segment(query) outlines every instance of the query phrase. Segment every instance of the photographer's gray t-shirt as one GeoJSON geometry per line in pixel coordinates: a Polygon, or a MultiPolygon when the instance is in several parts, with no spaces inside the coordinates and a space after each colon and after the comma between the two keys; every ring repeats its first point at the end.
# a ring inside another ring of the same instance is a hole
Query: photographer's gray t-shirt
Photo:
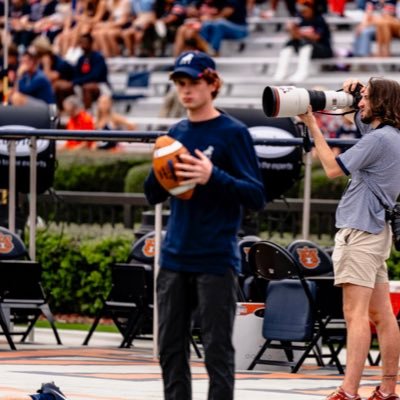
{"type": "Polygon", "coordinates": [[[377,194],[384,204],[393,207],[400,193],[400,134],[399,130],[388,125],[383,125],[373,129],[360,121],[359,113],[356,113],[356,124],[364,136],[352,147],[337,157],[337,161],[346,175],[351,175],[351,181],[340,201],[336,213],[336,228],[353,228],[376,234],[380,233],[385,225],[385,210],[370,188],[377,194]]]}

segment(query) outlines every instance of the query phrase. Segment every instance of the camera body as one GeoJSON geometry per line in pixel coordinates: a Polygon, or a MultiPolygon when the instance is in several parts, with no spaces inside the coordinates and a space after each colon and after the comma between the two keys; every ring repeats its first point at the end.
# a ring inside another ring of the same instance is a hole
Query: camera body
{"type": "Polygon", "coordinates": [[[330,110],[340,109],[350,107],[357,108],[357,105],[361,98],[361,91],[362,85],[358,84],[356,89],[350,94],[342,91],[337,91],[329,90],[325,91],[313,90],[308,90],[304,88],[299,88],[292,86],[266,86],[263,93],[263,110],[267,117],[292,117],[307,112],[308,105],[312,106],[313,111],[330,110]]]}
{"type": "Polygon", "coordinates": [[[400,251],[400,205],[396,205],[395,207],[388,212],[388,216],[387,217],[390,222],[392,229],[393,239],[393,243],[397,251],[400,251]]]}

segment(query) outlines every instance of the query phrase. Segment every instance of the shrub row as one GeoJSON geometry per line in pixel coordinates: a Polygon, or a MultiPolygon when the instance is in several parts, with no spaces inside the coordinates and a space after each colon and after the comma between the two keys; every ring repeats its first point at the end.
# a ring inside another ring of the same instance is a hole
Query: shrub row
{"type": "MultiPolygon", "coordinates": [[[[57,158],[58,163],[55,171],[54,182],[54,187],[56,190],[81,191],[124,192],[126,184],[126,179],[128,175],[132,176],[130,170],[145,163],[149,164],[149,156],[123,154],[115,153],[117,154],[110,153],[106,154],[102,152],[84,153],[71,153],[73,154],[60,153],[57,158]]],[[[144,179],[143,176],[138,188],[141,188],[144,179]]],[[[133,176],[137,174],[133,173],[133,176]]]]}
{"type": "Polygon", "coordinates": [[[132,245],[133,237],[131,232],[107,233],[101,233],[102,236],[96,238],[97,234],[93,235],[93,228],[81,226],[76,228],[76,232],[63,233],[63,231],[56,231],[51,229],[44,231],[38,231],[36,244],[37,248],[37,260],[41,262],[43,270],[42,275],[43,286],[49,297],[54,312],[71,313],[78,313],[84,315],[94,315],[101,305],[101,298],[107,295],[111,287],[110,263],[115,262],[126,262],[132,245]]]}
{"type": "MultiPolygon", "coordinates": [[[[52,229],[37,232],[37,258],[43,265],[43,285],[49,297],[53,312],[67,314],[71,313],[89,316],[93,316],[101,307],[101,298],[107,296],[111,286],[110,264],[114,262],[126,262],[132,245],[133,237],[130,231],[123,230],[106,232],[97,228],[80,226],[75,228],[75,232],[70,230],[66,233],[52,229]]],[[[388,262],[390,279],[400,280],[400,252],[393,252],[388,262]]]]}
{"type": "MultiPolygon", "coordinates": [[[[143,182],[151,167],[150,156],[124,154],[102,153],[95,152],[89,153],[84,152],[82,153],[61,153],[58,157],[58,165],[55,174],[55,179],[54,186],[56,190],[85,191],[126,192],[139,193],[143,192],[143,182]]],[[[339,199],[347,183],[347,178],[343,177],[338,179],[331,180],[326,177],[324,172],[318,163],[313,166],[312,177],[311,194],[313,198],[332,199],[339,199]]],[[[295,198],[303,196],[303,179],[294,185],[285,195],[287,198],[294,197],[295,198]]]]}

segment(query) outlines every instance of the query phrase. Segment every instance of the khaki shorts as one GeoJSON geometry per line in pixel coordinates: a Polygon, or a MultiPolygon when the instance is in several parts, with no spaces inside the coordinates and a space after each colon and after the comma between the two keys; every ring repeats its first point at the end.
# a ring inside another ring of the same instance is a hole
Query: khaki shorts
{"type": "Polygon", "coordinates": [[[335,237],[335,247],[332,256],[334,267],[335,281],[335,285],[340,285],[348,283],[371,288],[374,288],[376,283],[384,283],[388,282],[388,275],[387,266],[385,261],[389,258],[392,242],[392,237],[390,225],[386,223],[383,231],[378,234],[373,234],[360,230],[349,228],[343,228],[338,231],[335,237]]]}

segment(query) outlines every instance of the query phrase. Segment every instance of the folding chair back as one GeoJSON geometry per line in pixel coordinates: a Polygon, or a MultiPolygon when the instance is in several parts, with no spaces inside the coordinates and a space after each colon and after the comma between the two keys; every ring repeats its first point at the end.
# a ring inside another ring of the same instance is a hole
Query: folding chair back
{"type": "Polygon", "coordinates": [[[152,308],[149,303],[146,270],[146,266],[141,264],[123,263],[116,263],[111,265],[112,287],[106,299],[103,299],[103,307],[98,313],[82,345],[87,345],[102,317],[106,315],[110,315],[123,337],[120,347],[126,348],[130,347],[135,337],[140,331],[146,319],[151,318],[151,312],[152,308]]]}
{"type": "Polygon", "coordinates": [[[320,246],[313,242],[308,240],[297,240],[288,245],[287,249],[296,260],[302,269],[304,276],[310,276],[333,275],[333,264],[330,255],[320,246]]]}
{"type": "Polygon", "coordinates": [[[111,265],[112,287],[106,302],[111,302],[132,303],[138,306],[142,306],[148,302],[147,293],[147,283],[145,273],[145,269],[144,265],[134,264],[117,263],[111,265]]]}
{"type": "MultiPolygon", "coordinates": [[[[127,262],[134,261],[145,264],[153,266],[154,265],[155,249],[155,231],[149,232],[133,243],[127,262]]],[[[166,232],[162,230],[161,236],[162,240],[165,236],[166,232]]]]}
{"type": "Polygon", "coordinates": [[[46,302],[46,298],[40,283],[41,281],[41,266],[39,263],[32,261],[26,261],[8,260],[6,261],[0,261],[0,298],[2,302],[6,301],[19,300],[30,301],[38,303],[42,303],[46,302]]]}
{"type": "Polygon", "coordinates": [[[302,277],[301,271],[293,256],[285,249],[281,246],[269,241],[260,241],[252,246],[249,253],[249,262],[252,268],[256,273],[260,277],[267,280],[274,280],[287,279],[297,277],[302,277]]]}
{"type": "Polygon", "coordinates": [[[0,260],[8,260],[29,259],[29,255],[26,247],[20,237],[13,233],[9,230],[3,227],[0,227],[0,260]]]}
{"type": "Polygon", "coordinates": [[[262,240],[257,236],[251,235],[247,235],[242,238],[238,243],[239,251],[241,259],[241,272],[239,276],[239,283],[243,300],[243,301],[260,302],[264,302],[266,284],[265,280],[261,279],[257,276],[256,272],[252,270],[249,261],[249,253],[251,246],[262,240]]]}

